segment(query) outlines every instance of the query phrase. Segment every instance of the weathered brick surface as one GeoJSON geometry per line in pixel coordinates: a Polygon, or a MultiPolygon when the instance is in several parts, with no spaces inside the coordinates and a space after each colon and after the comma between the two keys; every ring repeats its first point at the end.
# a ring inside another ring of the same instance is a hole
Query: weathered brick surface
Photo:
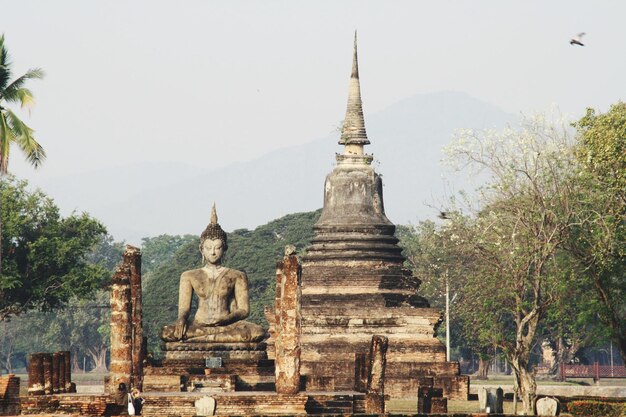
{"type": "Polygon", "coordinates": [[[142,293],[141,289],[142,285],[141,266],[141,251],[137,248],[127,244],[123,257],[124,263],[130,266],[130,286],[131,308],[131,380],[132,386],[142,390],[143,376],[143,338],[142,315],[142,293]]]}
{"type": "Polygon", "coordinates": [[[103,395],[64,395],[63,394],[50,396],[27,396],[21,398],[21,402],[22,414],[32,415],[43,414],[70,414],[84,416],[92,416],[119,415],[121,409],[112,405],[110,397],[103,395]]]}
{"type": "Polygon", "coordinates": [[[365,399],[365,407],[366,413],[381,414],[385,412],[385,401],[384,390],[385,380],[386,354],[388,346],[388,338],[384,336],[376,335],[372,337],[370,348],[368,355],[368,368],[367,391],[365,399]]]}
{"type": "Polygon", "coordinates": [[[50,353],[43,353],[43,364],[44,386],[44,394],[48,395],[53,394],[53,355],[50,353]]]}
{"type": "Polygon", "coordinates": [[[131,304],[131,293],[130,284],[131,270],[130,266],[125,262],[118,266],[113,276],[110,291],[111,319],[111,331],[110,370],[108,392],[113,393],[117,390],[119,384],[123,383],[130,388],[130,383],[132,368],[132,349],[131,304]]]}
{"type": "Polygon", "coordinates": [[[43,361],[43,357],[44,353],[34,353],[29,356],[28,365],[28,390],[29,394],[34,395],[43,395],[45,382],[44,378],[43,361]]]}
{"type": "Polygon", "coordinates": [[[64,372],[65,392],[69,393],[72,391],[71,370],[71,351],[62,351],[61,353],[63,357],[64,364],[64,368],[65,374],[64,372]]]}
{"type": "Polygon", "coordinates": [[[19,396],[20,378],[12,374],[7,374],[9,375],[0,376],[0,415],[17,415],[20,411],[20,401],[19,396]]]}
{"type": "Polygon", "coordinates": [[[195,416],[196,412],[194,402],[203,396],[208,395],[216,400],[216,409],[215,414],[224,416],[243,415],[301,415],[306,413],[305,406],[308,399],[307,395],[301,394],[292,395],[268,393],[244,394],[228,394],[212,393],[208,394],[198,393],[189,393],[185,395],[172,395],[144,394],[145,401],[142,414],[147,417],[178,416],[195,416]]]}
{"type": "Polygon", "coordinates": [[[300,289],[299,285],[300,267],[297,257],[293,254],[285,256],[283,260],[277,264],[276,281],[277,294],[275,312],[276,316],[275,347],[276,356],[275,369],[275,382],[276,392],[283,394],[296,394],[300,389],[300,358],[301,354],[300,343],[300,289]]]}

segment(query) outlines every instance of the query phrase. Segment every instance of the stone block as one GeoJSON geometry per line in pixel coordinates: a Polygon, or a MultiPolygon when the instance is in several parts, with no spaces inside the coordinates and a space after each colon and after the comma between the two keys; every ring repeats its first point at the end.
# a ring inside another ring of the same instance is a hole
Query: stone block
{"type": "Polygon", "coordinates": [[[560,408],[560,404],[557,399],[548,397],[540,398],[536,403],[536,410],[538,416],[555,416],[559,414],[560,408]]]}
{"type": "Polygon", "coordinates": [[[478,391],[479,407],[480,411],[489,414],[501,414],[503,411],[503,401],[504,397],[502,388],[489,388],[481,387],[478,391]]]}
{"type": "Polygon", "coordinates": [[[194,405],[196,409],[196,416],[213,416],[215,412],[216,406],[216,402],[214,398],[206,396],[195,401],[194,405]]]}
{"type": "Polygon", "coordinates": [[[179,392],[183,390],[186,384],[186,377],[179,375],[156,375],[148,374],[144,375],[143,384],[144,392],[155,392],[159,391],[170,392],[179,392]]]}
{"type": "Polygon", "coordinates": [[[229,374],[212,374],[210,375],[190,375],[188,379],[188,391],[201,392],[234,392],[236,385],[236,376],[229,374]]]}

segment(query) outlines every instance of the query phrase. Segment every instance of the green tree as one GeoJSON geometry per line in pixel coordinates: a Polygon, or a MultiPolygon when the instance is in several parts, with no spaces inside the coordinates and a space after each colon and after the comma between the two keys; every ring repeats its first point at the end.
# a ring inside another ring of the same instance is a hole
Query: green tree
{"type": "MultiPolygon", "coordinates": [[[[12,144],[16,144],[25,155],[27,160],[36,168],[40,166],[41,162],[45,159],[45,153],[43,148],[33,137],[34,131],[23,122],[10,108],[5,107],[9,104],[19,104],[23,108],[31,109],[35,102],[32,92],[23,85],[30,79],[41,79],[44,75],[43,71],[38,68],[28,70],[25,74],[12,81],[11,64],[3,33],[0,37],[0,176],[6,175],[8,171],[9,157],[12,144]]],[[[0,275],[2,272],[2,246],[0,246],[0,275]]],[[[0,235],[2,235],[2,225],[0,221],[0,235]]]]}
{"type": "Polygon", "coordinates": [[[100,223],[86,214],[73,214],[65,218],[61,217],[58,208],[53,201],[40,191],[29,192],[25,181],[18,181],[7,175],[0,180],[0,198],[2,209],[0,216],[5,229],[2,235],[4,266],[0,279],[0,321],[31,309],[48,310],[59,306],[73,296],[88,295],[101,286],[108,277],[107,271],[101,266],[88,263],[87,256],[106,231],[100,223]]]}
{"type": "Polygon", "coordinates": [[[556,267],[556,256],[567,235],[572,215],[570,208],[572,190],[568,179],[574,165],[570,135],[562,122],[554,122],[542,116],[525,120],[519,130],[507,129],[503,131],[464,131],[458,133],[458,141],[448,149],[453,159],[462,167],[470,166],[485,171],[489,176],[487,184],[480,192],[481,207],[474,217],[458,223],[455,233],[475,261],[473,271],[468,275],[463,297],[463,319],[485,343],[501,348],[513,370],[516,390],[522,400],[525,413],[533,414],[536,395],[536,383],[531,361],[531,351],[536,342],[539,328],[550,306],[558,296],[559,282],[562,278],[556,267]]]}
{"type": "Polygon", "coordinates": [[[598,113],[592,109],[588,109],[585,115],[575,125],[578,132],[576,154],[579,165],[577,178],[579,187],[576,202],[576,220],[571,230],[568,248],[581,264],[597,295],[600,304],[599,313],[601,319],[611,330],[611,337],[619,348],[622,359],[626,362],[626,258],[626,103],[619,102],[611,107],[607,113],[598,113]]]}

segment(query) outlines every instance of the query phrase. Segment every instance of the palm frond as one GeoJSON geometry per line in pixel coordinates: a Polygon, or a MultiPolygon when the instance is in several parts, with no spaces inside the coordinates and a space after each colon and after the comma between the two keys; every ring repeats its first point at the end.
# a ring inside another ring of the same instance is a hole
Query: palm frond
{"type": "Polygon", "coordinates": [[[9,128],[7,121],[5,117],[5,113],[0,111],[0,175],[5,175],[8,170],[8,165],[10,146],[14,140],[14,136],[9,128]]]}
{"type": "Polygon", "coordinates": [[[30,79],[40,79],[45,76],[44,71],[38,68],[28,70],[27,73],[15,80],[3,90],[0,90],[0,100],[4,99],[5,101],[20,103],[22,107],[28,107],[34,104],[33,94],[28,90],[23,87],[26,81],[30,79]]]}
{"type": "Polygon", "coordinates": [[[43,148],[33,137],[34,130],[29,127],[16,116],[10,109],[6,109],[5,112],[6,124],[13,135],[14,140],[25,155],[28,162],[36,168],[38,168],[45,159],[46,155],[43,148]]]}
{"type": "Polygon", "coordinates": [[[11,65],[8,52],[4,45],[4,33],[0,37],[0,93],[7,86],[11,77],[11,65]]]}
{"type": "Polygon", "coordinates": [[[23,87],[16,90],[10,92],[10,94],[4,95],[0,94],[0,100],[5,100],[6,102],[20,104],[21,107],[30,110],[34,107],[35,103],[34,95],[28,88],[23,87]]]}

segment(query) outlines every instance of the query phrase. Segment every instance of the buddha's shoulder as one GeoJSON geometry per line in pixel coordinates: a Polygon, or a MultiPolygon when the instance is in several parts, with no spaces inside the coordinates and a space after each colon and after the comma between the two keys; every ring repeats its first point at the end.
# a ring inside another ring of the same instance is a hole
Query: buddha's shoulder
{"type": "Polygon", "coordinates": [[[205,277],[206,273],[204,269],[202,268],[198,268],[196,269],[188,270],[183,272],[181,275],[181,279],[187,278],[188,279],[198,278],[205,277]]]}
{"type": "MultiPolygon", "coordinates": [[[[203,278],[207,276],[207,271],[203,268],[198,268],[183,272],[181,276],[181,280],[182,278],[188,279],[203,278]]],[[[248,278],[245,272],[230,268],[225,268],[224,273],[223,271],[223,276],[227,276],[233,278],[248,278]]]]}
{"type": "Polygon", "coordinates": [[[233,278],[241,278],[239,277],[247,278],[246,272],[230,268],[226,268],[225,275],[226,275],[233,278]]]}

